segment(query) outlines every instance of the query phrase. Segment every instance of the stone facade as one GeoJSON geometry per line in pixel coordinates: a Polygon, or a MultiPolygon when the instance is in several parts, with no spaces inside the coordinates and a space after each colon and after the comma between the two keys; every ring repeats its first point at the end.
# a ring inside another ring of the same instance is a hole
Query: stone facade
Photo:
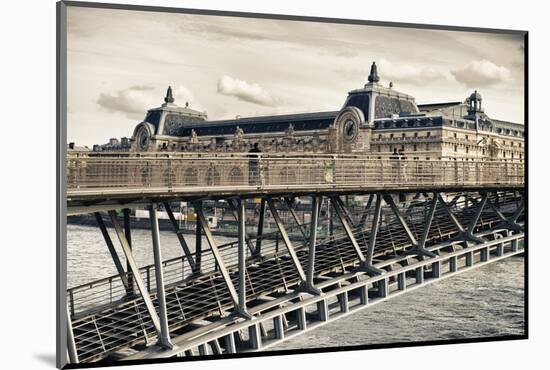
{"type": "Polygon", "coordinates": [[[145,120],[137,125],[130,140],[131,151],[216,152],[248,152],[256,142],[263,153],[360,153],[382,158],[397,152],[404,158],[434,160],[447,159],[456,160],[493,159],[524,160],[524,125],[491,119],[483,112],[481,95],[476,91],[462,102],[417,105],[413,97],[380,84],[376,66],[373,62],[367,84],[363,88],[350,91],[342,108],[338,111],[245,118],[230,120],[208,121],[206,113],[191,109],[186,102],[184,108],[176,105],[169,87],[163,106],[148,111],[145,120]]]}

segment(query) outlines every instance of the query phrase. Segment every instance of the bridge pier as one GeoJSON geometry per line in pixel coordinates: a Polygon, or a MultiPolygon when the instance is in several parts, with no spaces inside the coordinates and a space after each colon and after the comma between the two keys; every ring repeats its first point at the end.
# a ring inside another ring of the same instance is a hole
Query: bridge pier
{"type": "Polygon", "coordinates": [[[359,292],[360,304],[363,305],[367,305],[369,300],[368,293],[368,288],[366,285],[362,285],[364,286],[359,287],[359,292]]]}
{"type": "Polygon", "coordinates": [[[449,271],[452,272],[456,272],[457,270],[457,257],[451,257],[449,260],[449,271]]]}
{"type": "Polygon", "coordinates": [[[317,303],[317,308],[319,316],[319,320],[322,321],[327,321],[329,317],[328,304],[327,300],[325,299],[323,299],[317,303]]]}
{"type": "Polygon", "coordinates": [[[284,328],[282,315],[278,315],[273,318],[273,321],[275,333],[275,338],[281,340],[284,338],[284,328]]]}
{"type": "Polygon", "coordinates": [[[441,262],[440,261],[436,261],[431,264],[432,271],[432,277],[435,278],[440,278],[441,276],[441,262]]]}
{"type": "Polygon", "coordinates": [[[415,278],[416,284],[420,284],[424,283],[424,268],[423,266],[419,266],[419,267],[415,269],[415,278]]]}
{"type": "Polygon", "coordinates": [[[259,350],[261,348],[262,344],[261,335],[260,331],[259,324],[254,324],[248,327],[250,347],[255,350],[259,350]]]}
{"type": "Polygon", "coordinates": [[[236,353],[236,348],[235,337],[234,333],[229,333],[231,334],[227,334],[224,338],[227,353],[233,354],[236,353]]]}
{"type": "Polygon", "coordinates": [[[383,278],[385,279],[382,279],[377,282],[378,288],[378,295],[383,298],[388,296],[389,292],[389,288],[388,283],[389,283],[388,278],[383,278]]]}
{"type": "Polygon", "coordinates": [[[511,248],[512,252],[517,252],[518,250],[518,240],[516,239],[511,241],[511,248]]]}
{"type": "Polygon", "coordinates": [[[299,330],[305,330],[307,321],[306,320],[306,313],[304,307],[300,307],[295,311],[297,316],[297,326],[299,330]]]}
{"type": "Polygon", "coordinates": [[[403,273],[401,273],[397,276],[397,280],[398,290],[405,290],[406,288],[406,275],[403,271],[403,273]]]}
{"type": "Polygon", "coordinates": [[[349,312],[349,303],[347,291],[338,295],[338,299],[340,307],[340,311],[343,313],[345,313],[349,312]]]}
{"type": "Polygon", "coordinates": [[[469,267],[473,266],[473,252],[468,252],[465,257],[466,260],[465,264],[468,268],[469,267]]]}

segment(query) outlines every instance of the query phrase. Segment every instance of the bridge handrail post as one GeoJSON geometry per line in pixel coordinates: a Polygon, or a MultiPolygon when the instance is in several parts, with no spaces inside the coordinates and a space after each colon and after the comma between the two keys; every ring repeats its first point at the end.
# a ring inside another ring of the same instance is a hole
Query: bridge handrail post
{"type": "Polygon", "coordinates": [[[510,177],[509,170],[508,162],[505,162],[504,165],[505,179],[506,183],[510,183],[509,178],[510,177]]]}
{"type": "Polygon", "coordinates": [[[386,162],[380,161],[380,177],[382,178],[382,182],[383,184],[385,183],[384,174],[384,163],[386,162]]]}

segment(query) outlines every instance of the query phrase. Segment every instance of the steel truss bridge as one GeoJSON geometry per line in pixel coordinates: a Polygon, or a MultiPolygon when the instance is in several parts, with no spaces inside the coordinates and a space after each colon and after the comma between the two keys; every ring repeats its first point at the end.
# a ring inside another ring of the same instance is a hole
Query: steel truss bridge
{"type": "Polygon", "coordinates": [[[67,214],[94,213],[118,274],[67,289],[68,350],[71,363],[251,352],[265,349],[306,331],[422,286],[525,251],[524,168],[522,162],[392,160],[357,156],[302,155],[298,157],[196,154],[96,154],[78,153],[67,157],[67,214]],[[132,255],[130,208],[146,207],[150,214],[154,265],[138,267],[132,255]],[[213,199],[227,202],[238,222],[238,239],[220,246],[212,234],[203,207],[203,201],[213,199]],[[160,245],[157,210],[161,206],[166,210],[182,250],[182,256],[163,261],[160,245]],[[170,207],[173,201],[190,201],[197,215],[195,244],[188,245],[170,207]],[[255,233],[247,233],[245,209],[248,199],[258,199],[259,218],[255,233]],[[332,232],[324,238],[318,237],[319,226],[326,222],[320,213],[321,204],[329,204],[335,224],[332,232]],[[296,199],[309,204],[310,222],[302,224],[296,210],[296,199]],[[354,212],[342,199],[343,195],[364,197],[362,211],[354,212]],[[263,233],[264,221],[269,215],[277,226],[277,232],[263,233]],[[116,253],[114,238],[122,247],[126,262],[116,253]],[[292,222],[283,222],[282,212],[290,213],[292,222]],[[105,225],[104,214],[111,219],[113,231],[105,225]],[[302,235],[299,239],[289,237],[291,233],[302,235]],[[202,245],[202,235],[209,245],[202,245]]]}

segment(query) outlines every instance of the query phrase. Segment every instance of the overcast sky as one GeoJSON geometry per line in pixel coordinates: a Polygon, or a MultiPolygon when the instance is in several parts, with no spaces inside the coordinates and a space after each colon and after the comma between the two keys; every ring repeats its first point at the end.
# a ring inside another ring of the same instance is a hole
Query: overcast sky
{"type": "Polygon", "coordinates": [[[81,145],[104,143],[111,137],[131,136],[133,129],[144,117],[147,109],[160,106],[168,85],[173,87],[176,104],[183,105],[188,101],[191,108],[206,111],[210,120],[243,116],[331,110],[340,110],[349,90],[362,87],[366,82],[372,60],[377,62],[382,84],[394,83],[394,89],[414,96],[418,104],[451,101],[463,101],[475,88],[481,93],[486,113],[494,118],[523,123],[524,105],[524,70],[523,37],[514,35],[443,31],[227,17],[68,7],[68,140],[81,145]]]}

